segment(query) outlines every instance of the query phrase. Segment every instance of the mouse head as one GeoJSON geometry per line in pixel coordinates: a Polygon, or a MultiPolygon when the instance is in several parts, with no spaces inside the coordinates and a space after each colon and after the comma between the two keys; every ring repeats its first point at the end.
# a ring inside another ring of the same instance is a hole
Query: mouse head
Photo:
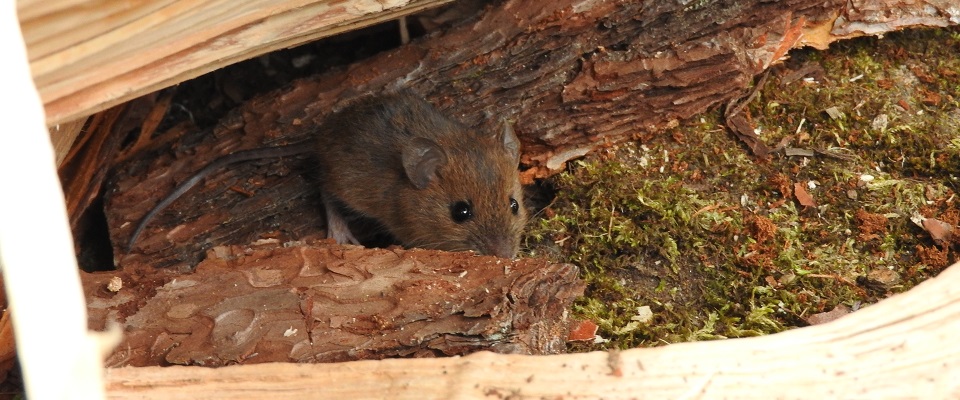
{"type": "Polygon", "coordinates": [[[407,225],[411,232],[398,233],[398,237],[407,237],[405,245],[446,250],[473,250],[479,253],[509,258],[515,257],[518,250],[520,237],[527,219],[518,174],[519,154],[519,142],[510,124],[505,122],[503,130],[494,134],[474,133],[455,124],[458,132],[414,138],[402,149],[403,170],[417,196],[406,196],[419,202],[403,208],[411,211],[407,225]]]}

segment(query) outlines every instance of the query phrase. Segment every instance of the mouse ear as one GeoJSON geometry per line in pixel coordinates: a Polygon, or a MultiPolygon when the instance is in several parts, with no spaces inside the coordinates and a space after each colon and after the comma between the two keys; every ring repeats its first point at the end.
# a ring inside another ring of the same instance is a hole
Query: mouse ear
{"type": "Polygon", "coordinates": [[[417,189],[425,189],[436,177],[438,168],[447,162],[447,158],[444,152],[436,143],[431,140],[419,137],[412,139],[410,144],[403,149],[402,160],[405,171],[410,180],[417,189]]]}
{"type": "Polygon", "coordinates": [[[518,139],[513,129],[512,123],[504,119],[503,122],[504,128],[500,135],[500,139],[509,157],[514,160],[516,164],[519,164],[520,144],[518,139]]]}

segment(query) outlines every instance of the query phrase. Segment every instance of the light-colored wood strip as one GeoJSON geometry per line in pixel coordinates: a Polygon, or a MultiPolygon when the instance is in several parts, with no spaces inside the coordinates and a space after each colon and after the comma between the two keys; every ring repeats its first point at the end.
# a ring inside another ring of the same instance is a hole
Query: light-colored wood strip
{"type": "Polygon", "coordinates": [[[249,399],[260,398],[266,393],[277,399],[328,398],[462,399],[485,398],[652,399],[711,398],[761,399],[780,398],[957,398],[960,394],[960,348],[953,339],[960,326],[960,263],[906,293],[891,298],[830,323],[757,338],[677,344],[658,348],[636,349],[614,353],[599,352],[550,356],[528,356],[479,353],[460,358],[396,359],[315,365],[291,364],[259,364],[210,369],[198,367],[126,368],[107,369],[108,399],[172,399],[176,398],[249,399]]]}
{"type": "Polygon", "coordinates": [[[24,33],[38,48],[31,48],[33,75],[47,107],[48,123],[52,125],[91,114],[148,92],[172,85],[235,62],[269,52],[444,4],[451,0],[336,1],[332,0],[305,0],[280,2],[264,0],[246,2],[182,0],[164,3],[136,4],[136,8],[126,9],[110,5],[106,10],[96,10],[101,4],[73,4],[57,8],[45,2],[22,0],[19,5],[21,19],[25,21],[24,33]],[[97,20],[102,15],[111,15],[105,20],[97,20]]]}
{"type": "Polygon", "coordinates": [[[5,112],[5,133],[0,135],[0,180],[3,184],[3,194],[0,199],[0,263],[2,267],[4,289],[9,301],[24,385],[28,397],[49,399],[75,397],[97,400],[104,397],[102,374],[101,347],[87,329],[86,310],[83,293],[80,289],[73,243],[51,145],[48,139],[42,102],[32,81],[27,54],[13,2],[4,2],[0,10],[0,53],[5,56],[5,72],[0,77],[0,106],[5,112]],[[49,308],[51,294],[57,297],[56,318],[49,318],[43,315],[49,308]],[[37,290],[42,281],[43,290],[37,290]]]}
{"type": "Polygon", "coordinates": [[[212,1],[194,0],[181,0],[104,34],[45,57],[30,61],[37,83],[45,88],[41,92],[45,99],[57,99],[64,93],[58,89],[92,79],[92,83],[98,83],[111,77],[98,76],[92,66],[120,75],[142,66],[154,59],[166,57],[243,25],[251,23],[270,11],[258,2],[234,2],[227,0],[212,1]],[[132,50],[148,54],[154,57],[130,57],[132,50]],[[71,65],[72,74],[61,67],[71,65]],[[208,21],[223,21],[214,24],[208,21]]]}
{"type": "MultiPolygon", "coordinates": [[[[177,0],[129,2],[113,1],[103,1],[81,7],[74,7],[51,14],[41,15],[34,18],[20,18],[31,61],[46,57],[58,51],[65,51],[79,44],[110,32],[138,20],[167,6],[177,0]]],[[[21,10],[25,6],[21,3],[21,10]]]]}
{"type": "Polygon", "coordinates": [[[56,13],[61,11],[79,7],[86,5],[92,7],[96,7],[100,3],[105,3],[112,0],[87,1],[89,0],[59,0],[55,1],[45,0],[17,0],[17,16],[19,20],[28,19],[32,19],[56,13]]]}
{"type": "Polygon", "coordinates": [[[90,77],[89,81],[74,80],[73,87],[61,86],[61,98],[46,98],[48,122],[55,123],[59,121],[72,119],[100,111],[144,93],[148,93],[195,77],[222,67],[275,50],[288,47],[388,20],[449,2],[449,0],[429,0],[410,4],[403,8],[390,9],[379,13],[349,13],[343,8],[331,8],[327,2],[315,2],[301,8],[273,15],[206,41],[190,41],[194,46],[167,57],[160,57],[153,52],[141,56],[155,61],[127,73],[112,75],[107,80],[90,77]],[[100,81],[95,85],[87,85],[94,81],[100,81]]]}

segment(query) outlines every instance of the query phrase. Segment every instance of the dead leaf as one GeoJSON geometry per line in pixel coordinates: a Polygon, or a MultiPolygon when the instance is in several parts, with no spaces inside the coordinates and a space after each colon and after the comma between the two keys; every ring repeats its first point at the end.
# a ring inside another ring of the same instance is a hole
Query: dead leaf
{"type": "Polygon", "coordinates": [[[903,99],[899,99],[901,100],[898,100],[897,104],[906,111],[910,111],[911,109],[910,105],[903,99]]]}
{"type": "Polygon", "coordinates": [[[742,142],[748,146],[753,154],[759,157],[765,157],[770,153],[770,149],[764,144],[754,131],[752,126],[742,114],[739,114],[726,117],[726,124],[731,130],[742,142]]]}
{"type": "MultiPolygon", "coordinates": [[[[862,285],[863,286],[880,291],[888,291],[901,284],[901,276],[897,271],[885,268],[876,268],[869,271],[862,281],[862,285]]],[[[860,283],[861,279],[857,281],[860,283]]]]}
{"type": "Polygon", "coordinates": [[[953,226],[945,222],[932,218],[927,218],[922,221],[922,227],[929,233],[932,240],[937,244],[941,246],[946,246],[952,241],[952,236],[953,226]]]}
{"type": "Polygon", "coordinates": [[[774,152],[778,152],[786,148],[792,143],[795,139],[793,135],[788,135],[784,137],[780,140],[780,142],[770,151],[774,152]]]}
{"type": "Polygon", "coordinates": [[[745,107],[756,97],[760,90],[764,85],[769,75],[769,69],[768,73],[764,74],[744,98],[731,100],[727,105],[724,114],[724,118],[727,126],[740,140],[750,148],[752,153],[759,157],[767,157],[771,152],[770,148],[764,144],[755,132],[751,124],[743,114],[745,107]]]}
{"type": "Polygon", "coordinates": [[[924,195],[927,201],[935,201],[940,195],[937,190],[933,185],[927,185],[925,186],[924,195]]]}
{"type": "Polygon", "coordinates": [[[830,118],[835,120],[839,119],[843,119],[845,118],[845,114],[836,107],[834,106],[835,107],[830,107],[824,110],[828,115],[830,118]]]}
{"type": "Polygon", "coordinates": [[[585,320],[578,323],[570,332],[567,339],[569,341],[591,341],[595,339],[598,326],[593,322],[589,320],[585,320]]]}
{"type": "Polygon", "coordinates": [[[826,73],[822,66],[818,63],[810,62],[797,69],[785,74],[780,80],[780,86],[785,87],[792,82],[797,81],[805,77],[810,77],[817,81],[822,80],[826,73]]]}
{"type": "Polygon", "coordinates": [[[936,106],[940,104],[942,100],[942,97],[939,93],[930,91],[924,91],[922,100],[921,101],[925,104],[931,106],[936,106]]]}
{"type": "Polygon", "coordinates": [[[813,198],[808,192],[805,184],[801,182],[794,183],[794,194],[799,203],[804,206],[809,207],[816,207],[817,205],[816,201],[813,198]]]}
{"type": "Polygon", "coordinates": [[[852,311],[846,306],[841,304],[836,306],[833,310],[812,315],[806,318],[806,321],[811,325],[816,325],[825,323],[830,322],[837,319],[850,313],[852,311]]]}
{"type": "Polygon", "coordinates": [[[772,276],[767,275],[764,279],[768,286],[775,288],[780,288],[781,284],[772,276]]]}

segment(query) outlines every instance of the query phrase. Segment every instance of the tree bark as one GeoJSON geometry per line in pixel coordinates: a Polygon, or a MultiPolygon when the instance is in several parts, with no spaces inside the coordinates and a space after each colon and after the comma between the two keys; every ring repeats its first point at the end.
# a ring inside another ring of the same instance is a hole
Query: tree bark
{"type": "Polygon", "coordinates": [[[960,279],[960,265],[954,265],[933,279],[903,294],[897,295],[832,322],[763,337],[677,344],[663,347],[534,357],[481,352],[462,358],[398,359],[315,365],[265,364],[209,369],[176,367],[162,368],[119,368],[106,370],[109,399],[170,399],[187,392],[190,398],[227,399],[255,399],[268,392],[273,399],[299,399],[312,397],[363,399],[464,399],[487,398],[533,399],[555,398],[572,399],[835,399],[866,398],[941,399],[960,397],[960,349],[954,337],[960,326],[960,291],[955,283],[960,279]]]}
{"type": "Polygon", "coordinates": [[[946,0],[912,2],[819,0],[683,2],[604,1],[559,1],[544,3],[508,0],[487,9],[475,19],[337,71],[294,82],[289,87],[252,99],[228,115],[212,132],[192,132],[159,153],[147,152],[120,166],[108,193],[105,210],[119,265],[195,265],[202,250],[221,243],[249,243],[262,232],[278,230],[283,240],[321,234],[317,195],[306,177],[310,165],[288,169],[289,161],[266,166],[262,162],[242,165],[212,179],[174,205],[150,227],[130,254],[118,244],[125,243],[139,218],[171,188],[210,161],[234,150],[304,141],[328,113],[361,94],[411,86],[451,116],[479,129],[493,129],[504,119],[513,120],[522,145],[525,182],[559,171],[566,161],[612,143],[639,138],[669,124],[741,95],[758,73],[784,57],[789,49],[805,45],[824,46],[839,38],[918,25],[944,25],[958,22],[960,12],[946,0]]]}
{"type": "Polygon", "coordinates": [[[280,245],[276,240],[257,245],[214,248],[193,273],[185,276],[168,269],[145,268],[137,271],[85,274],[83,280],[90,311],[90,327],[102,330],[110,319],[122,321],[125,333],[123,341],[107,359],[107,366],[195,365],[210,366],[272,362],[330,362],[393,357],[420,357],[465,354],[480,350],[520,354],[554,354],[564,352],[568,329],[567,310],[584,289],[576,267],[531,259],[510,261],[488,256],[420,250],[382,249],[371,250],[325,243],[280,245]],[[122,288],[115,292],[107,289],[111,279],[122,281],[122,288]]]}

